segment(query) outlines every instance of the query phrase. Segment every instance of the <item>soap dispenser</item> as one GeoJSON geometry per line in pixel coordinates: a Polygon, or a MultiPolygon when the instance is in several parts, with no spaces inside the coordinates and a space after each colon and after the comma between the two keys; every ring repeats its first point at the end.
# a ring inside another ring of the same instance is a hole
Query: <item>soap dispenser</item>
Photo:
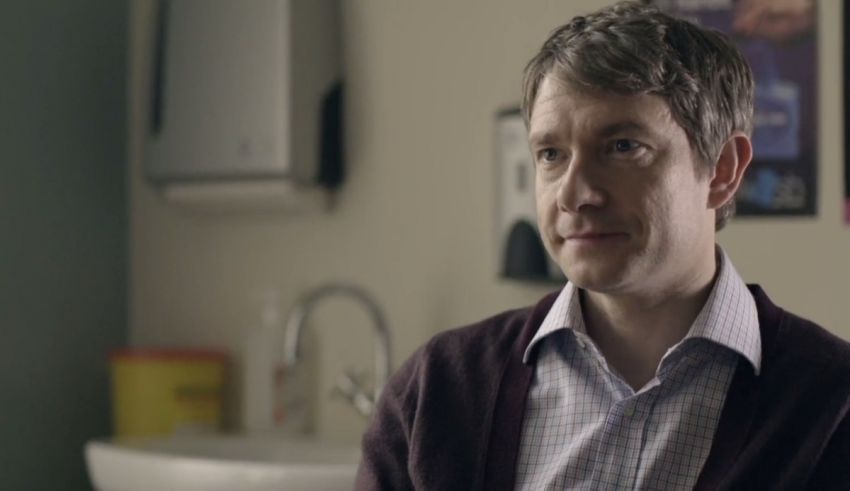
{"type": "Polygon", "coordinates": [[[242,356],[242,427],[249,432],[262,432],[274,429],[283,417],[282,396],[284,376],[282,359],[284,332],[277,291],[269,290],[262,294],[263,299],[259,322],[250,329],[245,340],[242,356]]]}
{"type": "Polygon", "coordinates": [[[246,432],[253,433],[274,432],[288,434],[302,434],[309,431],[309,404],[311,392],[305,378],[308,374],[302,369],[286,369],[283,360],[285,332],[284,320],[281,311],[278,290],[266,290],[261,296],[262,300],[259,324],[254,326],[247,334],[242,355],[242,427],[246,432]]]}

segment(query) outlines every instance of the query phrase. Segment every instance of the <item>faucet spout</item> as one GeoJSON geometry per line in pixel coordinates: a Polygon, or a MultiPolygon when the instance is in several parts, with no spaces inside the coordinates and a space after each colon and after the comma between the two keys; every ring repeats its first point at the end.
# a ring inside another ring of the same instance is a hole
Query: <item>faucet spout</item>
{"type": "MultiPolygon", "coordinates": [[[[319,303],[326,298],[334,296],[343,296],[353,299],[365,307],[373,321],[372,325],[375,336],[375,383],[371,403],[376,403],[389,377],[390,365],[390,335],[385,318],[377,303],[367,291],[356,285],[335,283],[321,286],[307,293],[297,304],[287,319],[285,332],[284,361],[285,366],[292,367],[298,363],[301,355],[300,350],[301,340],[309,317],[319,303]]],[[[362,404],[357,406],[361,413],[366,406],[362,404]]]]}

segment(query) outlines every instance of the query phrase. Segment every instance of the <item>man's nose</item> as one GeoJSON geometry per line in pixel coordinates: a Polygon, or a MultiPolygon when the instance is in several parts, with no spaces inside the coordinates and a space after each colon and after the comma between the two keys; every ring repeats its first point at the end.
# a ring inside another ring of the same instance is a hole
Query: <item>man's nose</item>
{"type": "Polygon", "coordinates": [[[560,209],[570,213],[577,213],[588,207],[598,208],[604,206],[606,201],[606,193],[601,185],[598,174],[599,170],[593,168],[593,163],[586,155],[582,156],[577,153],[573,155],[572,160],[558,183],[557,201],[560,209]]]}

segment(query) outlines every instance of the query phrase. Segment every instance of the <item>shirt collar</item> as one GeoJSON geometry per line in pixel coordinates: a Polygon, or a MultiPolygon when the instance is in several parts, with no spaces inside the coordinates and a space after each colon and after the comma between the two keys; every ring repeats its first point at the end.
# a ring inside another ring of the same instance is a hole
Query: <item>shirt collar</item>
{"type": "Polygon", "coordinates": [[[573,330],[581,332],[586,332],[586,330],[580,306],[579,289],[575,287],[573,283],[568,282],[564,287],[550,309],[525,351],[523,358],[523,363],[528,363],[532,352],[536,344],[540,342],[551,334],[563,329],[568,330],[573,330]]]}
{"type": "MultiPolygon", "coordinates": [[[[726,253],[717,245],[718,270],[717,277],[707,300],[691,327],[684,340],[670,351],[681,345],[686,339],[697,338],[706,339],[730,349],[743,356],[753,367],[757,375],[761,369],[761,339],[756,305],[754,299],[726,253]]],[[[579,289],[569,281],[562,290],[544,319],[525,351],[523,358],[523,363],[529,363],[532,352],[536,345],[553,333],[562,330],[572,330],[586,334],[586,330],[579,299],[579,289]]]]}
{"type": "Polygon", "coordinates": [[[694,338],[704,338],[726,347],[738,353],[750,362],[756,374],[760,373],[761,361],[761,338],[756,304],[752,295],[725,252],[718,246],[718,256],[719,273],[708,299],[692,325],[685,339],[694,338]]]}

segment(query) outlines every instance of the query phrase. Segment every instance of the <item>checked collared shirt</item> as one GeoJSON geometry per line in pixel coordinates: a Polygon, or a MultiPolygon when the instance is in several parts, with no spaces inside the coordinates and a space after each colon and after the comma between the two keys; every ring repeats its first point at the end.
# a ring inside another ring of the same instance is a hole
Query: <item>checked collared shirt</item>
{"type": "Polygon", "coordinates": [[[528,396],[517,465],[517,490],[567,489],[608,490],[636,489],[659,490],[692,489],[708,456],[729,386],[738,363],[751,363],[758,375],[761,362],[761,343],[757,313],[754,300],[726,254],[718,247],[718,274],[707,301],[683,340],[668,350],[658,366],[655,378],[635,392],[610,365],[587,333],[580,306],[579,291],[571,282],[565,286],[538,330],[525,353],[524,362],[535,364],[535,372],[528,396]]]}

